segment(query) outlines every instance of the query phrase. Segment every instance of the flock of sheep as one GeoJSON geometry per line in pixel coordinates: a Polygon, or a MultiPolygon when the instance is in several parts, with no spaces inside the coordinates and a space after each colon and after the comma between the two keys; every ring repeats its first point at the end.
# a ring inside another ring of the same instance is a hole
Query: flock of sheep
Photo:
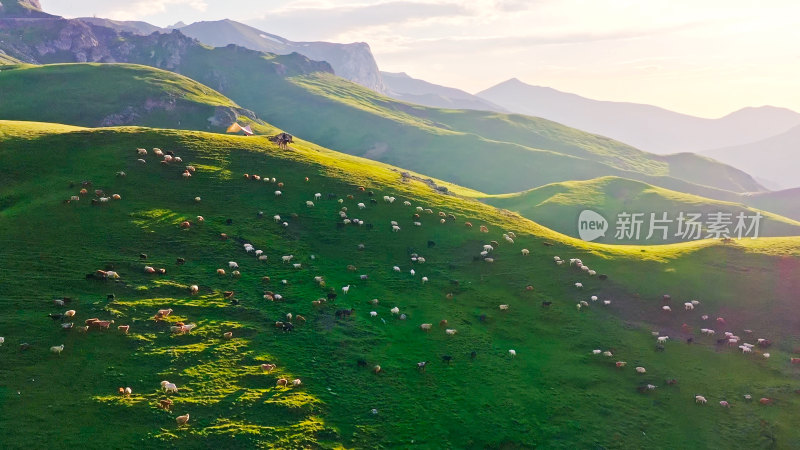
{"type": "MultiPolygon", "coordinates": [[[[328,199],[335,199],[342,205],[337,213],[337,227],[351,226],[373,228],[361,219],[351,216],[352,212],[344,205],[344,199],[328,193],[328,199]]],[[[441,212],[436,216],[432,209],[416,206],[413,211],[413,226],[422,227],[423,216],[436,217],[441,224],[457,221],[454,215],[441,212]]],[[[767,339],[759,338],[755,344],[745,343],[739,344],[741,339],[731,332],[725,331],[725,343],[737,346],[744,353],[752,353],[754,346],[767,347],[772,343],[767,339]]],[[[566,266],[585,276],[594,277],[598,273],[576,258],[570,259],[567,263],[558,256],[554,256],[553,260],[557,266],[566,266]]],[[[86,319],[79,331],[108,330],[115,320],[86,319]]],[[[493,263],[499,242],[491,241],[481,247],[479,259],[487,263],[493,263]]],[[[305,317],[287,312],[285,321],[276,322],[276,327],[286,331],[292,331],[296,323],[306,321],[305,317]]],[[[74,325],[75,310],[68,310],[62,314],[50,314],[51,319],[61,322],[62,329],[71,329],[74,325]]],[[[265,250],[257,249],[252,243],[243,243],[243,252],[266,264],[269,260],[265,250]]],[[[241,276],[239,263],[230,260],[226,266],[216,269],[216,275],[236,277],[241,276]]],[[[182,158],[156,148],[151,151],[161,159],[160,163],[165,165],[180,164],[182,158]]],[[[197,326],[193,323],[171,322],[170,332],[177,335],[189,334],[197,326]]],[[[425,257],[415,253],[410,256],[414,267],[407,272],[413,277],[417,277],[417,269],[423,268],[426,261],[425,257]]],[[[104,280],[120,278],[119,274],[112,270],[98,271],[86,276],[104,280]]],[[[279,188],[284,188],[284,184],[272,178],[244,173],[244,179],[273,183],[279,188]]],[[[118,194],[109,195],[98,189],[93,203],[105,203],[111,200],[121,200],[118,194]]],[[[594,295],[576,304],[577,311],[585,311],[600,299],[594,295]]],[[[157,322],[168,321],[173,309],[159,309],[151,319],[157,322]]],[[[327,296],[311,301],[313,307],[319,307],[336,300],[336,294],[331,292],[327,296]]],[[[165,379],[161,384],[161,389],[165,395],[178,393],[179,387],[165,379]]],[[[290,387],[299,387],[302,383],[300,379],[291,380],[282,377],[277,379],[277,386],[290,387]]],[[[293,262],[295,255],[281,255],[281,264],[291,264],[294,269],[303,270],[302,262],[293,262]]],[[[180,229],[188,229],[202,224],[205,219],[198,215],[195,221],[184,220],[180,225],[180,229]]],[[[89,182],[84,182],[78,195],[70,198],[67,203],[77,201],[88,194],[89,182]]],[[[442,319],[439,324],[444,333],[450,337],[459,331],[448,326],[447,319],[442,319]]],[[[145,265],[143,271],[149,275],[166,274],[166,269],[145,265]]],[[[281,294],[265,290],[263,298],[268,301],[279,301],[284,298],[281,294]]],[[[168,397],[159,400],[157,406],[170,412],[174,403],[168,397]]],[[[305,207],[314,208],[323,197],[321,193],[315,193],[312,200],[305,201],[305,207]]],[[[517,237],[512,231],[502,234],[503,242],[513,246],[517,237]]],[[[658,348],[662,349],[670,338],[655,331],[658,348]]],[[[147,164],[148,150],[137,149],[138,163],[147,164]]],[[[337,309],[336,318],[346,318],[353,314],[355,309],[337,309]]],[[[701,304],[698,300],[683,303],[685,311],[692,312],[701,304]]],[[[608,350],[595,349],[590,353],[610,358],[617,356],[608,350]]],[[[189,164],[181,176],[185,179],[190,179],[197,169],[189,164]]],[[[272,220],[283,227],[290,227],[289,221],[276,214],[272,220]]],[[[390,309],[391,314],[402,320],[408,316],[395,306],[390,309]]],[[[661,310],[665,315],[673,312],[666,295],[661,310]]],[[[266,363],[260,366],[262,372],[269,373],[276,369],[276,364],[266,363]]],[[[175,418],[180,427],[188,423],[189,413],[175,418]]],[[[129,397],[133,391],[130,387],[119,387],[119,395],[129,397]]],[[[315,276],[314,281],[321,289],[326,287],[325,277],[315,276]]],[[[402,232],[401,225],[396,221],[390,221],[391,232],[402,232]]],[[[196,283],[188,287],[189,295],[197,295],[201,289],[196,283]]],[[[52,353],[61,355],[65,348],[63,344],[50,347],[52,353]]],[[[55,306],[63,306],[70,301],[69,296],[54,300],[55,306]]],[[[419,327],[422,332],[430,332],[433,328],[433,323],[422,323],[419,327]]],[[[238,304],[232,291],[226,291],[223,296],[234,304],[238,304]]],[[[117,330],[123,334],[128,334],[131,325],[118,325],[117,330]]],[[[382,201],[388,205],[395,204],[396,197],[383,196],[382,201]]],[[[701,328],[701,333],[708,336],[716,334],[715,329],[701,328]]],[[[706,396],[698,395],[694,398],[698,404],[706,404],[706,396]]],[[[640,391],[655,390],[656,386],[649,384],[639,387],[640,391]]],[[[354,285],[341,286],[342,295],[347,295],[354,285]]],[[[511,309],[510,304],[499,304],[499,310],[505,312],[511,309]]],[[[369,208],[365,203],[358,202],[356,212],[369,208]]],[[[616,368],[625,368],[627,363],[618,359],[615,363],[616,368]]],[[[223,339],[233,339],[233,332],[229,331],[222,334],[223,339]]],[[[417,369],[424,370],[428,361],[417,362],[417,369]]],[[[490,229],[482,224],[479,229],[481,233],[488,234],[490,229]]],[[[640,366],[635,368],[636,373],[645,374],[646,368],[640,366]]],[[[611,300],[606,299],[598,303],[604,306],[611,306],[611,300]]],[[[516,349],[508,349],[508,356],[517,357],[516,349]]],[[[369,311],[370,318],[379,318],[378,311],[369,311]]],[[[419,276],[422,285],[429,281],[428,276],[419,276]]],[[[452,357],[444,354],[441,359],[449,364],[452,357]]],[[[529,256],[531,252],[524,248],[519,251],[524,256],[529,256]]],[[[401,203],[406,208],[412,207],[412,203],[406,200],[401,203]]],[[[277,199],[282,196],[282,191],[276,189],[274,194],[277,199]]],[[[369,191],[370,203],[379,203],[369,191]]],[[[399,264],[390,269],[395,272],[402,272],[399,264]]],[[[376,373],[383,372],[379,364],[372,369],[376,373]]],[[[583,289],[583,284],[579,281],[573,284],[578,289],[583,289]]],[[[767,404],[772,402],[769,398],[762,398],[760,403],[767,404]]],[[[719,318],[715,321],[721,326],[725,325],[724,319],[719,318]]],[[[728,400],[721,400],[720,405],[730,407],[728,400]]],[[[379,305],[379,299],[372,299],[371,305],[379,305]]],[[[554,302],[546,301],[541,306],[548,307],[554,302]]],[[[703,314],[700,319],[708,321],[708,315],[703,314]]],[[[471,222],[464,222],[464,226],[472,228],[471,222]]],[[[356,271],[355,267],[348,265],[348,271],[356,271]]],[[[116,176],[125,177],[125,172],[118,172],[116,176]]],[[[428,248],[435,246],[435,242],[429,241],[428,248]]],[[[360,192],[366,192],[365,187],[357,187],[360,192]]],[[[5,338],[0,337],[0,346],[5,342],[5,338]]],[[[762,353],[763,358],[769,358],[769,353],[762,353]]],[[[347,195],[347,199],[354,200],[354,195],[347,195]]],[[[220,237],[225,240],[229,237],[223,233],[220,237]]],[[[366,365],[365,361],[360,360],[358,365],[366,365]]],[[[201,202],[201,197],[197,196],[194,201],[201,202]]],[[[309,254],[309,259],[313,260],[315,256],[309,254]]],[[[178,264],[182,264],[182,258],[178,258],[178,264]]],[[[287,280],[281,280],[281,284],[287,284],[287,280]]],[[[369,276],[361,275],[363,281],[369,276]]],[[[748,393],[744,399],[751,399],[748,393]]],[[[602,280],[606,275],[599,275],[602,280]]],[[[25,343],[20,348],[27,348],[25,343]]]]}

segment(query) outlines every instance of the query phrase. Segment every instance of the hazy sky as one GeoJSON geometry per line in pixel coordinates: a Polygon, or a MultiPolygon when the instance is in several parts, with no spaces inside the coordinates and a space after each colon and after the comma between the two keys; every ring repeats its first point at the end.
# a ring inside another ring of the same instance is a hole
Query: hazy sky
{"type": "Polygon", "coordinates": [[[530,84],[547,86],[597,99],[649,103],[686,113],[708,117],[718,117],[745,106],[776,105],[800,111],[800,2],[794,0],[475,0],[460,2],[432,0],[272,0],[41,0],[44,10],[69,17],[94,15],[125,20],[143,20],[163,27],[174,23],[231,18],[292,40],[361,41],[369,43],[382,71],[398,71],[439,84],[460,88],[473,93],[514,76],[530,84]]]}

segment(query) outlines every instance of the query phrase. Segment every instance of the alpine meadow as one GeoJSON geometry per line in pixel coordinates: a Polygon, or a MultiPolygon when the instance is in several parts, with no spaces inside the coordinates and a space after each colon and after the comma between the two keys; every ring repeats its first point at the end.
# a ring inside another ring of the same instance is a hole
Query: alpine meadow
{"type": "MultiPolygon", "coordinates": [[[[614,122],[592,116],[601,107],[567,114],[581,102],[536,104],[532,87],[491,98],[377,69],[398,54],[366,43],[340,44],[315,39],[313,14],[295,23],[297,42],[258,29],[256,16],[245,25],[216,15],[216,2],[186,3],[186,12],[205,14],[206,21],[162,27],[145,22],[148,17],[184,18],[169,1],[151,13],[116,2],[76,4],[58,12],[36,0],[4,0],[0,6],[0,420],[0,448],[416,448],[445,449],[587,448],[718,449],[800,448],[800,316],[796,312],[800,282],[800,191],[775,188],[765,176],[702,154],[701,140],[732,142],[740,151],[758,146],[737,136],[779,136],[794,125],[794,112],[781,110],[780,122],[724,131],[727,122],[680,119],[668,110],[642,118],[653,128],[630,130],[640,141],[669,135],[691,148],[655,154],[614,139],[559,123],[614,122]],[[697,240],[672,231],[654,239],[652,226],[635,239],[613,237],[627,213],[728,218],[696,225],[697,240]],[[585,237],[578,220],[588,211],[609,221],[603,237],[585,237]],[[743,233],[734,229],[737,217],[753,220],[743,233]]],[[[401,15],[414,4],[377,2],[340,8],[378,28],[339,23],[372,36],[382,25],[381,7],[401,15]]],[[[422,30],[397,21],[397,38],[409,45],[422,30]]],[[[278,16],[316,9],[290,0],[273,11],[278,16]]],[[[597,102],[625,119],[638,110],[597,102]]],[[[259,3],[252,12],[269,16],[271,9],[259,3]]],[[[503,18],[509,5],[492,9],[503,18]]]]}

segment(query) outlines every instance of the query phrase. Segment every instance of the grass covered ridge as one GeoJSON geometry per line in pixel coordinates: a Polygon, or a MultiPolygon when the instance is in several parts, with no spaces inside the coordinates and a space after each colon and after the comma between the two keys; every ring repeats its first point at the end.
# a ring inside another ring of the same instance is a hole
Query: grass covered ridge
{"type": "MultiPolygon", "coordinates": [[[[486,202],[499,208],[517,211],[522,215],[552,229],[578,237],[578,218],[581,211],[588,209],[601,213],[609,222],[610,229],[604,238],[599,238],[598,242],[621,243],[661,244],[671,242],[680,242],[683,238],[674,234],[677,230],[677,223],[670,224],[670,233],[666,241],[660,239],[661,235],[657,234],[653,240],[646,240],[650,213],[655,213],[658,219],[665,211],[669,219],[676,220],[680,213],[701,213],[703,222],[707,220],[709,214],[720,212],[730,214],[734,223],[729,229],[733,232],[737,215],[742,212],[748,216],[756,214],[757,210],[739,202],[726,202],[661,188],[638,181],[615,177],[603,177],[590,180],[555,183],[519,193],[490,196],[481,199],[486,202]],[[639,240],[618,240],[614,237],[616,217],[621,212],[634,213],[645,213],[645,220],[639,240]]],[[[795,236],[800,234],[800,222],[765,211],[758,211],[764,216],[760,224],[759,236],[795,236]]],[[[702,236],[708,234],[704,226],[702,236]]]]}

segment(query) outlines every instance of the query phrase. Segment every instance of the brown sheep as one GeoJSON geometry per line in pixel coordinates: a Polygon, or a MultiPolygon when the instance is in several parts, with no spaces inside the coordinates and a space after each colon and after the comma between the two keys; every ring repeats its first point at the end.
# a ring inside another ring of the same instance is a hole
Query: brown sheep
{"type": "Polygon", "coordinates": [[[287,386],[288,380],[285,378],[281,378],[277,380],[277,386],[287,386]]]}

